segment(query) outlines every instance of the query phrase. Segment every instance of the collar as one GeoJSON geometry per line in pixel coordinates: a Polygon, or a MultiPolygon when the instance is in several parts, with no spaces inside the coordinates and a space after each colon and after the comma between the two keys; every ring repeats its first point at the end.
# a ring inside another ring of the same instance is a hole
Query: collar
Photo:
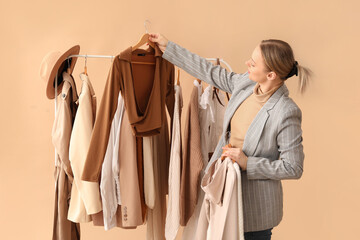
{"type": "Polygon", "coordinates": [[[266,92],[262,92],[260,88],[260,84],[258,82],[254,88],[253,93],[254,96],[257,101],[264,103],[269,99],[276,90],[284,84],[284,82],[281,82],[275,86],[271,89],[266,92]]]}
{"type": "MultiPolygon", "coordinates": [[[[133,49],[132,51],[132,46],[130,46],[119,54],[119,59],[128,61],[130,62],[133,49]]],[[[154,52],[154,56],[157,57],[162,56],[163,53],[162,52],[158,46],[159,45],[155,44],[155,48],[151,51],[154,52]]]]}
{"type": "MultiPolygon", "coordinates": [[[[67,82],[71,85],[72,91],[72,101],[75,102],[78,100],[77,90],[76,87],[75,82],[72,75],[65,71],[64,73],[63,71],[63,80],[67,82]]],[[[66,92],[68,90],[67,88],[66,92]]]]}
{"type": "Polygon", "coordinates": [[[91,96],[94,97],[95,95],[95,93],[92,85],[89,79],[88,75],[84,74],[86,73],[81,73],[80,76],[81,80],[86,83],[90,91],[91,96]]]}
{"type": "Polygon", "coordinates": [[[269,110],[273,108],[274,106],[278,101],[282,95],[285,95],[287,97],[289,93],[287,86],[286,87],[285,83],[277,89],[271,96],[267,101],[264,106],[265,108],[269,110]]]}

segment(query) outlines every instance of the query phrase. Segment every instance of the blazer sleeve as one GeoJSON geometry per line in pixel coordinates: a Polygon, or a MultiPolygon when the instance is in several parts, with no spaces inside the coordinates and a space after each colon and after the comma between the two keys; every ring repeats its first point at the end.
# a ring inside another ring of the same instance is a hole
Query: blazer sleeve
{"type": "Polygon", "coordinates": [[[105,87],[99,110],[91,137],[91,139],[81,179],[84,181],[96,182],[100,180],[99,179],[107,147],[110,134],[111,124],[117,108],[118,99],[118,95],[120,91],[120,79],[121,75],[117,65],[117,59],[116,57],[109,72],[107,81],[105,87]]]}
{"type": "Polygon", "coordinates": [[[278,128],[277,141],[278,148],[280,155],[278,160],[272,160],[267,158],[255,157],[249,156],[246,170],[248,179],[271,179],[275,180],[290,179],[298,179],[302,176],[304,156],[302,141],[303,142],[301,125],[302,115],[300,108],[291,108],[282,117],[278,128]]]}
{"type": "Polygon", "coordinates": [[[210,62],[196,54],[193,53],[175,43],[169,40],[167,46],[162,56],[165,59],[177,66],[183,69],[191,75],[216,87],[226,92],[232,93],[234,86],[234,81],[248,80],[246,79],[247,73],[243,74],[239,74],[232,72],[228,72],[227,69],[222,67],[218,65],[214,65],[210,62]]]}

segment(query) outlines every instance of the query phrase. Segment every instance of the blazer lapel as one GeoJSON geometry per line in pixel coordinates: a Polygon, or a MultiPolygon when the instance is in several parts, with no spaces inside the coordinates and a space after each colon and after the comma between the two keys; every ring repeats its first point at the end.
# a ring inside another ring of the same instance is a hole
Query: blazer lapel
{"type": "Polygon", "coordinates": [[[285,84],[283,84],[268,100],[260,110],[250,125],[246,133],[243,146],[243,152],[248,156],[253,156],[257,147],[262,133],[266,123],[270,115],[269,112],[275,105],[283,94],[288,94],[288,90],[285,84]]]}

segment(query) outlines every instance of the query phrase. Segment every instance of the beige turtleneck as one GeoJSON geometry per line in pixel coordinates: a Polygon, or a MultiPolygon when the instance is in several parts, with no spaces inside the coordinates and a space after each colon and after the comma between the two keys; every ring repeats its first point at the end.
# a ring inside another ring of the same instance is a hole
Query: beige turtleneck
{"type": "Polygon", "coordinates": [[[258,82],[255,86],[253,92],[238,108],[234,114],[231,120],[231,131],[230,144],[235,148],[242,148],[246,132],[248,128],[259,111],[262,107],[275,91],[283,85],[283,81],[268,91],[264,93],[261,90],[258,82]]]}

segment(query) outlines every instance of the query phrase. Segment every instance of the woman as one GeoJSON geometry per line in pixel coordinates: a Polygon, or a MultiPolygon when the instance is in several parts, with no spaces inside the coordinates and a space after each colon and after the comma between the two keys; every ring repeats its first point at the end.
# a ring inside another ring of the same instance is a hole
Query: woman
{"type": "Polygon", "coordinates": [[[255,48],[250,59],[246,62],[248,73],[240,74],[229,72],[220,66],[216,66],[197,55],[168,40],[159,33],[149,34],[149,40],[156,43],[163,52],[163,58],[186,71],[193,76],[231,94],[224,118],[224,127],[222,136],[210,161],[205,170],[217,159],[222,156],[227,156],[238,163],[242,171],[242,190],[245,239],[271,239],[271,230],[281,222],[283,214],[283,196],[281,180],[286,179],[298,179],[302,176],[304,156],[302,143],[303,139],[301,126],[302,112],[293,100],[288,96],[289,92],[284,82],[294,75],[299,75],[299,91],[303,93],[311,76],[311,71],[296,62],[291,47],[286,42],[279,40],[264,40],[255,48]],[[232,147],[224,147],[230,143],[232,147]]]}

